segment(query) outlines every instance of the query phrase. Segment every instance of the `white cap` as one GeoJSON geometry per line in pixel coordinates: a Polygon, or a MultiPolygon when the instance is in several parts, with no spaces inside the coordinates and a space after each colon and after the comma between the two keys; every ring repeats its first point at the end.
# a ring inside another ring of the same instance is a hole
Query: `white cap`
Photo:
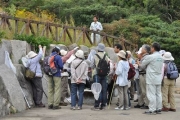
{"type": "Polygon", "coordinates": [[[84,52],[82,50],[78,50],[75,54],[76,57],[81,58],[83,59],[84,57],[84,52]]]}
{"type": "Polygon", "coordinates": [[[136,51],[136,54],[141,54],[142,52],[142,46],[137,53],[136,51]]]}
{"type": "Polygon", "coordinates": [[[62,49],[61,51],[60,49],[60,54],[63,56],[65,56],[68,52],[62,49]]]}
{"type": "Polygon", "coordinates": [[[31,51],[25,56],[30,59],[38,55],[36,54],[38,53],[33,52],[35,51],[31,51]]]}
{"type": "Polygon", "coordinates": [[[169,52],[165,52],[163,56],[163,59],[166,60],[173,61],[174,59],[171,53],[169,52]]]}

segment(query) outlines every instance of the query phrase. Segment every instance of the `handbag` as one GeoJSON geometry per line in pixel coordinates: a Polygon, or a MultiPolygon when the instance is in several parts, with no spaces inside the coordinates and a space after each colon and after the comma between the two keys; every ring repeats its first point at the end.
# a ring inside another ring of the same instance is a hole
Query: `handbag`
{"type": "Polygon", "coordinates": [[[31,71],[28,67],[28,69],[26,69],[25,74],[25,76],[27,80],[33,80],[31,79],[35,78],[36,70],[37,70],[37,66],[36,65],[35,72],[31,71]]]}

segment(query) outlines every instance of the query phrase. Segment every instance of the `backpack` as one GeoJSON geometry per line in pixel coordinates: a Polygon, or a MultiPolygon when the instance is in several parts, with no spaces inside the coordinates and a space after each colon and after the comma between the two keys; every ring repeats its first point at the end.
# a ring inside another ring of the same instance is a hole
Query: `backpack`
{"type": "Polygon", "coordinates": [[[57,73],[57,67],[56,69],[54,59],[56,55],[52,56],[48,56],[44,58],[43,64],[43,68],[44,72],[46,75],[50,75],[50,76],[56,73],[57,73]]]}
{"type": "Polygon", "coordinates": [[[99,58],[99,61],[97,67],[97,75],[103,77],[107,76],[110,70],[110,66],[109,62],[108,62],[105,60],[106,56],[105,54],[102,60],[98,54],[95,55],[99,58]]]}
{"type": "Polygon", "coordinates": [[[135,73],[135,68],[129,61],[130,70],[129,68],[128,75],[128,80],[130,80],[135,76],[136,72],[135,73]]]}
{"type": "Polygon", "coordinates": [[[171,61],[165,64],[167,64],[166,74],[167,72],[167,77],[168,79],[173,80],[177,79],[179,77],[179,73],[176,65],[174,62],[171,61]]]}

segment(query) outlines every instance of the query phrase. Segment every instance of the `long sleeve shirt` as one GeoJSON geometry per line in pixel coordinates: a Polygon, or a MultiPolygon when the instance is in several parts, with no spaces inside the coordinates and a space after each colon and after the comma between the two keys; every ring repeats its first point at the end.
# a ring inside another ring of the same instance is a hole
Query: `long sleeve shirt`
{"type": "Polygon", "coordinates": [[[73,53],[74,55],[74,51],[76,50],[72,50],[70,51],[64,56],[62,56],[62,60],[64,64],[69,58],[70,58],[73,53]]]}
{"type": "Polygon", "coordinates": [[[146,69],[146,83],[149,84],[156,85],[160,85],[162,81],[162,73],[163,63],[164,61],[162,57],[158,52],[154,52],[153,54],[147,56],[142,62],[139,67],[143,70],[144,69],[146,69]]]}
{"type": "Polygon", "coordinates": [[[92,22],[90,28],[90,30],[97,31],[102,31],[103,29],[102,24],[99,22],[92,22]]]}
{"type": "Polygon", "coordinates": [[[42,73],[41,66],[39,62],[41,59],[43,55],[42,47],[41,49],[40,47],[38,55],[33,58],[28,60],[28,65],[27,65],[30,70],[34,72],[36,77],[42,77],[42,73]]]}
{"type": "Polygon", "coordinates": [[[71,79],[71,83],[76,83],[76,81],[81,80],[81,82],[85,84],[86,82],[87,77],[88,73],[88,66],[86,62],[84,60],[80,65],[80,63],[82,60],[78,58],[77,58],[72,62],[71,67],[71,72],[72,78],[71,79]]]}

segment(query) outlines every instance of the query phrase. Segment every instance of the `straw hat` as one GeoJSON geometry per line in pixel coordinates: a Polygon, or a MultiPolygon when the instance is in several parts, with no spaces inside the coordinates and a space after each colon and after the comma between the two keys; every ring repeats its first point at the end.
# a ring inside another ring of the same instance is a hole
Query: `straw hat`
{"type": "Polygon", "coordinates": [[[64,56],[68,53],[68,52],[62,49],[63,50],[60,50],[61,55],[64,56]]]}
{"type": "Polygon", "coordinates": [[[32,51],[31,51],[25,56],[30,59],[35,57],[36,55],[37,57],[37,53],[36,53],[32,51]]]}
{"type": "Polygon", "coordinates": [[[126,52],[123,50],[121,50],[117,55],[122,58],[126,59],[126,52]]]}
{"type": "Polygon", "coordinates": [[[173,61],[174,59],[171,53],[169,52],[165,52],[163,56],[163,59],[166,60],[173,61]]]}
{"type": "Polygon", "coordinates": [[[83,59],[84,57],[84,52],[82,50],[78,50],[75,54],[76,57],[81,58],[83,59]]]}

